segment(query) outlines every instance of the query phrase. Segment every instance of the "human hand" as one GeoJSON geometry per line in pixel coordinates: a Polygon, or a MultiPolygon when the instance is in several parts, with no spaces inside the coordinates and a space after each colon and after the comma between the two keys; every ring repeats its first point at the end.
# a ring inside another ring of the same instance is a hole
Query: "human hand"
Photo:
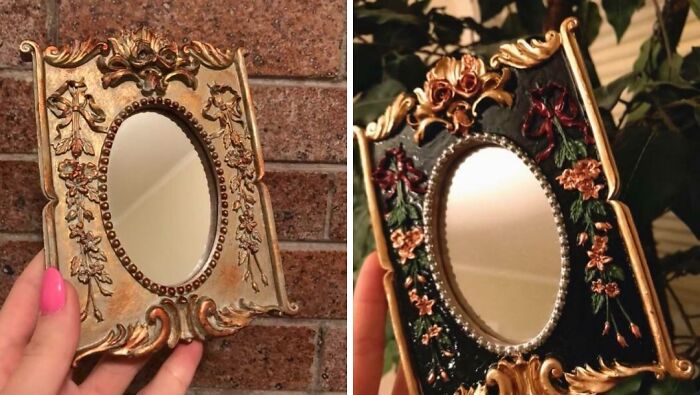
{"type": "MultiPolygon", "coordinates": [[[[43,251],[34,257],[13,286],[0,312],[0,395],[113,395],[122,394],[146,361],[145,359],[128,359],[104,356],[80,386],[71,380],[70,373],[71,363],[77,347],[80,331],[79,306],[76,292],[72,285],[64,280],[55,268],[44,270],[44,256],[43,251]]],[[[163,364],[150,383],[139,392],[143,395],[168,394],[185,394],[202,355],[202,344],[197,341],[187,345],[179,345],[163,364]]]]}
{"type": "MultiPolygon", "coordinates": [[[[387,301],[383,285],[383,279],[385,272],[381,267],[376,252],[372,252],[365,260],[360,272],[354,292],[353,339],[353,382],[354,394],[370,395],[378,393],[384,365],[385,327],[387,307],[387,301]]],[[[400,364],[392,393],[396,395],[408,393],[405,379],[400,364]]]]}

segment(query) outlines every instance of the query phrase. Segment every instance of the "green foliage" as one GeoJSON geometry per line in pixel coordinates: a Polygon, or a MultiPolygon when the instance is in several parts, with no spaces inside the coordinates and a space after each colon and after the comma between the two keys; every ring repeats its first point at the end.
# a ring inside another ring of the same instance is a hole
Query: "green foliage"
{"type": "MultiPolygon", "coordinates": [[[[684,58],[675,51],[689,10],[700,18],[700,0],[690,0],[689,4],[682,2],[659,2],[664,8],[649,37],[641,47],[632,69],[609,84],[597,88],[595,92],[603,120],[613,147],[621,179],[621,199],[630,206],[641,234],[651,234],[651,222],[670,209],[700,238],[700,161],[697,154],[700,150],[700,49],[696,47],[684,58]],[[612,109],[621,106],[624,110],[622,117],[614,120],[612,109]]],[[[495,51],[501,42],[542,33],[548,1],[536,0],[479,0],[481,23],[472,18],[457,18],[432,5],[430,1],[386,0],[367,1],[355,0],[354,5],[354,124],[362,126],[378,118],[399,92],[412,90],[422,84],[425,74],[441,56],[457,56],[467,51],[486,58],[495,51]],[[480,42],[463,46],[460,41],[465,29],[477,33],[480,42]],[[503,13],[507,16],[500,25],[487,27],[482,24],[503,13]]],[[[604,19],[612,26],[619,41],[628,29],[633,14],[644,4],[644,0],[602,0],[602,10],[593,0],[576,0],[564,3],[571,8],[567,14],[579,17],[579,41],[594,87],[598,78],[588,54],[588,48],[597,36],[604,19]]],[[[353,204],[354,219],[354,265],[356,270],[374,245],[367,209],[358,156],[355,151],[353,204]]],[[[627,380],[608,393],[615,395],[642,394],[670,394],[683,395],[693,393],[692,384],[671,379],[656,381],[653,376],[641,375],[627,380]]],[[[669,277],[700,274],[700,247],[663,258],[659,263],[662,273],[669,277]]],[[[572,207],[571,217],[575,222],[599,215],[606,209],[578,199],[572,207]]],[[[561,165],[582,153],[581,147],[564,144],[555,151],[555,160],[561,165]]],[[[386,361],[394,361],[397,356],[393,340],[388,340],[386,361]]],[[[407,205],[392,221],[401,221],[411,216],[411,206],[407,205]]],[[[615,265],[610,272],[612,279],[623,280],[625,271],[615,265]]],[[[601,309],[605,298],[594,294],[591,300],[594,309],[601,309]]]]}
{"type": "Polygon", "coordinates": [[[607,16],[607,20],[614,29],[618,42],[622,39],[622,37],[629,26],[633,13],[638,9],[644,5],[644,0],[603,0],[602,4],[607,16]]]}

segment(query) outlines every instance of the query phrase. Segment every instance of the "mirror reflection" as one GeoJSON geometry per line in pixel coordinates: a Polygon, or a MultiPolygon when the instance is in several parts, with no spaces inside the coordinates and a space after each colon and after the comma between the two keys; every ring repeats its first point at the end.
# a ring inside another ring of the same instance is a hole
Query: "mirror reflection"
{"type": "Polygon", "coordinates": [[[537,336],[546,324],[553,310],[558,291],[561,267],[560,246],[552,208],[538,179],[514,153],[502,147],[485,146],[476,149],[454,164],[448,177],[445,189],[443,257],[448,278],[456,297],[477,325],[500,341],[511,344],[523,343],[537,336]]]}
{"type": "Polygon", "coordinates": [[[202,157],[181,124],[162,114],[155,112],[142,112],[127,118],[122,124],[116,134],[110,156],[107,178],[108,196],[114,229],[128,256],[148,278],[163,285],[175,285],[190,279],[206,260],[213,221],[213,206],[209,186],[209,180],[202,157]]]}

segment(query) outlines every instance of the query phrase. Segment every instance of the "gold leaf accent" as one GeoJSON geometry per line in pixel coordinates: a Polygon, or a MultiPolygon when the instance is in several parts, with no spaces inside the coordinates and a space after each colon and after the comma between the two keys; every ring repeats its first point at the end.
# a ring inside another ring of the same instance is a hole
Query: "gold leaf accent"
{"type": "Polygon", "coordinates": [[[515,42],[501,45],[498,52],[490,58],[490,65],[495,68],[505,65],[520,69],[530,68],[539,64],[550,58],[561,46],[561,39],[560,34],[554,31],[550,31],[545,34],[544,41],[536,39],[524,40],[526,39],[520,39],[515,42]]]}
{"type": "Polygon", "coordinates": [[[200,61],[204,66],[214,69],[223,69],[230,66],[234,60],[234,52],[228,49],[223,51],[210,44],[197,41],[192,41],[192,43],[184,46],[183,48],[183,52],[191,55],[200,61]]]}
{"type": "MultiPolygon", "coordinates": [[[[159,304],[151,306],[146,313],[145,322],[136,322],[126,326],[119,324],[100,340],[78,351],[74,358],[73,364],[75,367],[80,360],[95,353],[108,352],[113,355],[137,357],[149,354],[167,345],[172,348],[180,341],[188,342],[194,339],[204,340],[212,336],[222,336],[232,334],[244,327],[258,314],[280,312],[279,306],[261,306],[241,300],[235,304],[219,308],[211,298],[193,295],[177,302],[167,298],[161,300],[159,304]]],[[[293,304],[292,313],[298,308],[293,304]]]]}
{"type": "Polygon", "coordinates": [[[66,44],[60,47],[52,46],[47,47],[44,52],[44,58],[47,63],[53,66],[59,67],[70,68],[76,67],[81,65],[88,61],[98,54],[106,55],[109,51],[109,47],[107,43],[91,37],[88,41],[81,41],[75,40],[70,44],[66,44]]]}
{"type": "Polygon", "coordinates": [[[388,137],[399,128],[407,114],[416,104],[416,99],[412,94],[402,93],[397,96],[389,107],[385,110],[384,114],[377,119],[377,121],[369,123],[366,127],[365,132],[367,137],[371,140],[379,141],[388,137]]]}
{"type": "Polygon", "coordinates": [[[407,121],[415,130],[414,139],[417,143],[421,143],[428,127],[436,123],[442,124],[450,133],[462,136],[467,134],[476,121],[481,103],[487,100],[492,101],[502,106],[511,107],[513,100],[513,94],[504,90],[505,85],[510,78],[510,71],[507,67],[497,71],[487,71],[483,61],[479,58],[471,55],[465,55],[460,59],[446,57],[441,59],[427,74],[424,87],[415,89],[418,105],[413,113],[408,115],[407,121]]]}
{"type": "Polygon", "coordinates": [[[651,372],[655,374],[657,378],[663,378],[665,374],[664,369],[657,365],[652,365],[637,367],[627,367],[617,362],[613,362],[609,367],[600,357],[599,362],[600,367],[598,371],[587,365],[584,367],[578,367],[574,369],[573,373],[566,373],[565,376],[569,385],[570,393],[575,394],[592,394],[603,393],[610,390],[621,381],[626,378],[636,375],[643,372],[651,372]]]}

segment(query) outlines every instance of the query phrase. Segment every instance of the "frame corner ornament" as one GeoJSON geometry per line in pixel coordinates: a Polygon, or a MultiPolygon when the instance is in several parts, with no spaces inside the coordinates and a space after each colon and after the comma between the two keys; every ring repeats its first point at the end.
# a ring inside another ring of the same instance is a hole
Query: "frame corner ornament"
{"type": "Polygon", "coordinates": [[[406,115],[414,108],[417,102],[415,96],[409,93],[404,92],[399,94],[387,108],[384,113],[375,121],[368,124],[365,129],[365,134],[368,139],[378,141],[385,139],[392,135],[404,123],[406,115]]]}
{"type": "Polygon", "coordinates": [[[544,40],[540,40],[535,38],[528,40],[524,39],[520,39],[513,43],[504,44],[500,46],[498,52],[491,57],[490,61],[490,65],[495,68],[505,65],[519,69],[524,69],[533,67],[545,61],[558,51],[561,46],[561,37],[559,33],[555,31],[548,31],[545,35],[544,40]]]}

